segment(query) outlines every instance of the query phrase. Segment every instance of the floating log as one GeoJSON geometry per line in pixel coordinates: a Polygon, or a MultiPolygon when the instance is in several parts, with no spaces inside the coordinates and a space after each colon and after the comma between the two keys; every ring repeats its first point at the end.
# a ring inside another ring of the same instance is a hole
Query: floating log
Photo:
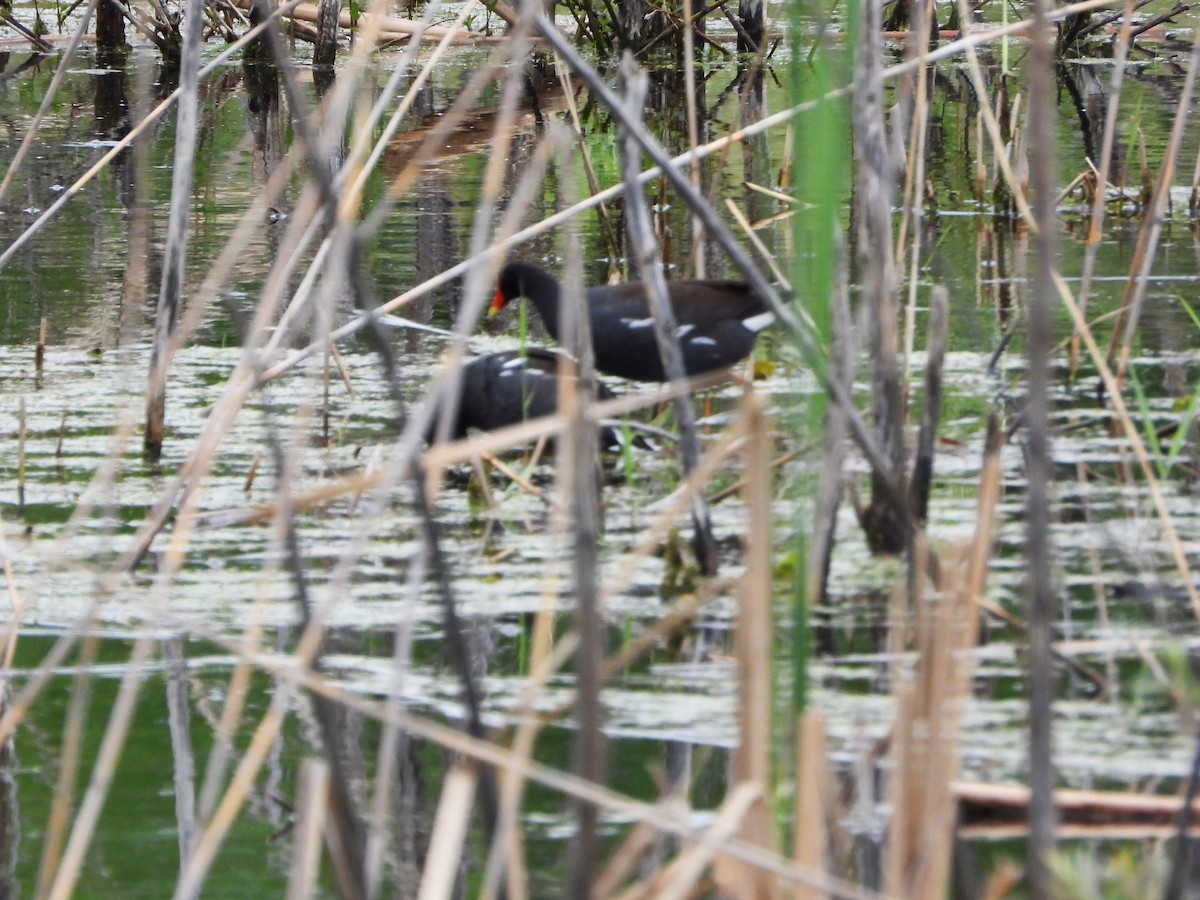
{"type": "MultiPolygon", "coordinates": [[[[1121,792],[1091,791],[1062,789],[1054,791],[1054,801],[1060,823],[1058,831],[1059,838],[1096,837],[1119,839],[1169,836],[1177,832],[1183,800],[1179,797],[1121,792]]],[[[1026,835],[1030,789],[1019,785],[988,785],[955,781],[951,788],[959,803],[960,836],[969,838],[1006,839],[1026,835]]],[[[1200,802],[1193,806],[1191,834],[1200,835],[1200,802]]]]}

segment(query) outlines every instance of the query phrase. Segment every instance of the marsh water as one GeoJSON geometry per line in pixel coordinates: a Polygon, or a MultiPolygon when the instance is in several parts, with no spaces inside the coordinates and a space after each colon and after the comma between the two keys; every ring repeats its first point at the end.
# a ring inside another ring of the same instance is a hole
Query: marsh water
{"type": "MultiPolygon", "coordinates": [[[[88,689],[79,786],[90,772],[135,640],[177,641],[184,673],[154,654],[80,888],[84,893],[159,896],[173,889],[179,859],[168,689],[182,684],[193,752],[204,771],[243,634],[258,629],[262,648],[291,646],[301,621],[275,533],[238,515],[276,498],[278,446],[293,448],[293,492],[384,464],[394,438],[392,405],[376,353],[364,343],[347,342],[335,377],[317,356],[250,396],[204,482],[180,571],[165,587],[154,573],[169,562],[171,532],[161,535],[134,576],[114,575],[148,514],[184,462],[241,354],[239,341],[289,218],[286,202],[253,222],[236,269],[171,367],[164,459],[143,461],[139,433],[173,160],[174,119],[169,115],[92,181],[0,271],[0,524],[13,587],[1,616],[19,635],[10,675],[17,691],[64,634],[94,638],[60,662],[18,731],[7,770],[5,878],[23,894],[36,882],[72,697],[88,689]],[[34,366],[41,320],[49,327],[44,364],[34,366]]],[[[1069,374],[1063,357],[1055,394],[1055,550],[1061,595],[1060,649],[1103,674],[1104,688],[1063,671],[1056,707],[1056,763],[1063,786],[1175,792],[1190,768],[1196,735],[1149,660],[1187,654],[1200,632],[1153,509],[1133,477],[1127,440],[1112,436],[1091,366],[1069,374]]],[[[946,545],[971,534],[987,414],[1020,406],[1027,237],[997,218],[975,185],[976,101],[958,64],[940,65],[932,85],[928,206],[923,218],[913,373],[921,372],[925,302],[934,283],[951,291],[951,335],[929,533],[946,545]]],[[[405,583],[420,535],[404,491],[381,504],[343,499],[297,518],[306,576],[330,628],[324,671],[349,691],[374,698],[395,694],[420,713],[455,723],[461,718],[458,683],[445,658],[441,606],[431,587],[414,596],[405,583]],[[398,674],[392,662],[396,642],[411,642],[411,663],[398,674]]],[[[568,610],[566,546],[547,501],[494,476],[489,507],[463,469],[450,478],[436,501],[460,610],[469,623],[490,726],[510,723],[521,702],[529,617],[549,603],[568,610]]],[[[682,646],[663,646],[604,691],[610,785],[653,801],[671,745],[692,748],[696,809],[721,796],[728,750],[736,740],[733,668],[722,651],[736,608],[728,592],[707,605],[682,646]]],[[[889,728],[887,611],[899,564],[870,556],[848,503],[839,522],[827,604],[814,612],[813,704],[825,713],[834,758],[849,769],[889,728]]],[[[1182,186],[1166,220],[1132,363],[1149,425],[1165,434],[1157,457],[1167,504],[1189,560],[1200,552],[1194,443],[1171,444],[1168,427],[1182,419],[1200,370],[1200,327],[1193,318],[1200,250],[1182,186]]],[[[0,206],[0,248],[6,247],[111,146],[162,89],[156,53],[139,46],[118,67],[83,50],[0,206]]],[[[252,108],[240,62],[206,81],[185,283],[199,285],[292,139],[285,115],[252,108]]],[[[459,132],[389,215],[363,259],[378,299],[388,300],[467,256],[490,148],[484,128],[459,132]]],[[[604,602],[612,647],[660,617],[676,588],[667,552],[631,557],[680,477],[670,451],[639,450],[607,464],[623,476],[604,487],[603,581],[619,587],[604,602]]],[[[291,805],[299,766],[319,741],[308,700],[299,695],[204,890],[206,897],[278,891],[289,878],[291,805]]],[[[1021,782],[1026,767],[1022,635],[992,620],[976,653],[975,687],[963,730],[962,779],[992,783],[1021,782]]],[[[1142,152],[1155,165],[1176,111],[1186,49],[1167,40],[1134,58],[1122,99],[1117,181],[1137,189],[1142,152]]],[[[787,160],[784,128],[705,162],[705,189],[744,208],[766,246],[784,260],[793,250],[786,204],[748,186],[775,187],[787,160]]],[[[715,54],[701,69],[702,141],[792,104],[784,47],[758,82],[715,54]]],[[[1101,58],[1058,70],[1058,165],[1064,188],[1094,157],[1112,68],[1101,58]]],[[[802,407],[818,390],[794,347],[772,332],[760,342],[758,392],[767,399],[778,453],[812,446],[802,407]]],[[[368,189],[368,205],[485,58],[486,48],[457,48],[437,67],[368,189]]],[[[1004,495],[988,600],[1022,614],[1023,459],[1019,437],[1004,450],[1004,495]]],[[[57,60],[13,50],[0,57],[1,157],[8,166],[52,78],[57,60]]],[[[560,896],[561,842],[572,826],[561,797],[534,787],[524,828],[537,896],[560,896]]],[[[1121,300],[1140,223],[1133,201],[1114,204],[1103,234],[1088,315],[1101,321],[1121,300]]],[[[777,470],[774,512],[784,662],[792,535],[811,526],[797,485],[815,464],[806,453],[777,470]]],[[[648,122],[675,153],[687,147],[681,80],[669,59],[654,72],[648,122]]],[[[420,396],[446,340],[440,335],[396,327],[390,334],[405,394],[420,396]]],[[[517,182],[549,120],[568,116],[563,92],[550,76],[535,108],[523,108],[513,134],[512,183],[517,182]]],[[[575,86],[587,150],[601,185],[614,182],[619,168],[611,121],[575,86]]],[[[623,252],[619,210],[610,236],[594,214],[580,218],[586,281],[602,282],[623,252]]],[[[416,808],[428,828],[447,754],[415,739],[408,749],[416,808]]],[[[534,221],[569,205],[582,192],[578,148],[546,178],[526,217],[534,221]]],[[[1062,197],[1061,271],[1073,284],[1082,266],[1087,200],[1073,192],[1062,197]]],[[[736,494],[713,505],[723,575],[740,571],[744,517],[736,494]]],[[[656,205],[672,271],[689,267],[691,230],[666,192],[656,205]]],[[[463,286],[454,282],[403,309],[406,318],[445,329],[454,322],[463,286]]],[[[706,442],[716,440],[743,389],[726,385],[697,400],[706,442]]],[[[283,687],[283,675],[253,675],[237,747],[283,687]]],[[[506,311],[471,338],[473,353],[516,346],[519,313],[506,311]]],[[[571,728],[559,724],[541,733],[536,759],[565,767],[571,728]]],[[[515,254],[554,267],[565,255],[561,233],[549,232],[515,254]]],[[[354,719],[362,748],[376,747],[378,725],[354,719]]],[[[572,686],[565,674],[540,700],[550,709],[572,686]]],[[[707,246],[709,275],[729,272],[717,248],[707,246]]],[[[1179,158],[1194,159],[1200,146],[1193,126],[1179,158]]],[[[540,464],[533,480],[547,487],[554,467],[540,464]]],[[[1020,849],[993,845],[977,851],[986,858],[1020,849]]],[[[479,102],[481,120],[498,100],[495,90],[479,102]]],[[[381,82],[395,57],[378,55],[381,82]]],[[[645,387],[613,381],[618,395],[645,387]]],[[[721,483],[738,478],[736,459],[721,483]]]]}

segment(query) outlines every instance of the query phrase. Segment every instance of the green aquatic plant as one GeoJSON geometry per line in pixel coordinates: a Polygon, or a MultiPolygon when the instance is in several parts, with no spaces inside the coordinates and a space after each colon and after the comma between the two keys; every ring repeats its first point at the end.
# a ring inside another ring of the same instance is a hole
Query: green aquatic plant
{"type": "Polygon", "coordinates": [[[1091,846],[1064,848],[1050,856],[1049,861],[1055,884],[1055,896],[1061,900],[1126,900],[1131,897],[1162,896],[1167,879],[1168,861],[1162,850],[1163,845],[1156,841],[1142,847],[1120,846],[1108,853],[1100,854],[1091,846]]]}

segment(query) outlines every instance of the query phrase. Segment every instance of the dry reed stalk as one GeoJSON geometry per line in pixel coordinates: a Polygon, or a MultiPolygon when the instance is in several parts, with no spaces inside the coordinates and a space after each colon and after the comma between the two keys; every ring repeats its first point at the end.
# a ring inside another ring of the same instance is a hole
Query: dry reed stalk
{"type": "MultiPolygon", "coordinates": [[[[305,668],[302,659],[259,652],[244,660],[257,668],[331,698],[348,709],[382,722],[392,722],[410,734],[499,769],[517,771],[522,777],[611,811],[614,815],[648,823],[662,831],[688,841],[715,847],[723,854],[745,862],[787,882],[817,885],[837,897],[849,900],[880,900],[879,894],[836,879],[808,872],[775,853],[737,839],[718,844],[681,817],[541,764],[525,759],[498,745],[472,737],[457,729],[403,710],[391,710],[385,705],[347,692],[305,668]]],[[[242,797],[253,781],[255,761],[249,757],[264,754],[272,737],[256,732],[235,781],[242,797]]],[[[221,803],[231,808],[218,810],[218,818],[228,826],[240,800],[230,792],[221,803]]],[[[234,652],[234,646],[220,635],[197,629],[196,634],[234,652]]],[[[214,839],[207,836],[200,841],[206,856],[216,845],[204,847],[214,839]]],[[[307,632],[300,643],[309,643],[307,632]]]]}
{"type": "Polygon", "coordinates": [[[259,650],[263,627],[263,619],[268,596],[266,571],[251,604],[249,620],[240,637],[237,659],[225,689],[225,699],[213,738],[213,742],[199,796],[198,815],[201,821],[209,820],[216,805],[229,760],[233,755],[233,736],[240,723],[249,692],[253,668],[245,662],[245,658],[259,650]]]}
{"type": "Polygon", "coordinates": [[[961,673],[970,666],[969,650],[975,643],[977,613],[960,571],[942,572],[940,599],[924,597],[925,572],[922,561],[929,559],[923,540],[918,540],[915,552],[919,555],[914,579],[919,589],[914,599],[918,658],[914,678],[895,681],[896,721],[893,731],[890,795],[894,812],[889,827],[885,893],[897,896],[925,897],[941,895],[948,878],[955,810],[950,782],[958,766],[958,727],[970,680],[961,673]]]}
{"type": "MultiPolygon", "coordinates": [[[[620,75],[624,86],[626,107],[622,141],[622,172],[627,185],[626,200],[626,223],[629,241],[641,280],[646,286],[658,351],[668,382],[682,382],[686,377],[676,318],[669,301],[661,254],[644,196],[636,185],[641,163],[640,146],[630,122],[641,126],[648,81],[646,73],[634,62],[631,54],[626,53],[622,61],[620,75]]],[[[697,493],[692,503],[693,545],[702,575],[711,576],[717,572],[716,542],[712,529],[711,515],[701,493],[697,493]]],[[[695,467],[700,457],[694,410],[689,395],[679,395],[674,399],[673,410],[680,435],[680,464],[685,477],[695,467]]],[[[694,221],[700,228],[698,216],[694,221]]]]}
{"type": "Polygon", "coordinates": [[[780,268],[774,256],[758,236],[752,225],[736,202],[731,198],[725,198],[726,207],[755,250],[770,269],[773,276],[785,290],[790,290],[790,283],[780,268]]]}
{"type": "MultiPolygon", "coordinates": [[[[253,786],[259,770],[271,749],[288,714],[296,686],[296,670],[312,651],[319,636],[318,630],[310,626],[302,635],[296,656],[287,658],[284,672],[280,672],[280,683],[276,686],[270,705],[255,729],[247,748],[239,760],[233,777],[209,819],[204,824],[188,858],[181,869],[174,895],[175,899],[196,896],[219,848],[253,786]]],[[[239,660],[253,660],[257,654],[245,657],[239,648],[239,660]]]]}
{"type": "MultiPolygon", "coordinates": [[[[696,26],[683,26],[683,74],[685,91],[686,123],[689,149],[691,156],[689,167],[689,177],[694,190],[701,192],[701,172],[700,161],[695,152],[700,143],[696,107],[694,35],[699,22],[696,26]]],[[[692,277],[703,279],[706,271],[704,247],[704,226],[700,217],[692,216],[691,223],[692,277]]],[[[694,0],[683,0],[682,7],[683,21],[691,22],[694,0]]]]}
{"type": "MultiPolygon", "coordinates": [[[[397,759],[406,741],[394,723],[383,724],[377,755],[376,775],[369,798],[368,829],[365,859],[365,881],[367,898],[379,898],[383,883],[384,865],[389,848],[394,846],[393,827],[398,816],[394,814],[393,800],[396,766],[392,762],[397,759]]],[[[386,701],[390,709],[399,709],[404,702],[403,689],[411,667],[411,656],[416,618],[415,604],[409,604],[407,613],[396,622],[392,658],[392,678],[386,701]]],[[[405,576],[405,589],[409,596],[417,596],[426,574],[425,555],[418,555],[405,576]]]]}
{"type": "MultiPolygon", "coordinates": [[[[113,778],[135,709],[147,662],[154,644],[153,638],[144,635],[135,641],[125,673],[122,678],[91,774],[88,786],[73,822],[71,833],[47,894],[47,900],[67,900],[73,893],[113,778]]],[[[153,633],[153,628],[148,624],[147,631],[153,633]]]]}
{"type": "MultiPolygon", "coordinates": [[[[499,772],[499,814],[485,870],[483,885],[478,900],[491,900],[502,895],[508,900],[523,900],[527,895],[527,876],[524,861],[524,849],[521,831],[519,827],[520,809],[525,780],[518,771],[506,769],[499,772]]],[[[512,749],[518,758],[528,761],[532,758],[536,738],[541,728],[526,724],[519,729],[512,743],[512,749]]]]}
{"type": "MultiPolygon", "coordinates": [[[[1148,835],[1169,836],[1174,830],[1183,806],[1183,797],[1130,792],[1064,789],[1054,790],[1053,798],[1056,807],[1076,834],[1092,837],[1103,836],[1106,830],[1118,840],[1148,835]]],[[[994,835],[1008,837],[1025,832],[1024,813],[1031,800],[1028,786],[1011,784],[989,784],[956,781],[951,785],[955,795],[963,805],[971,835],[986,835],[989,831],[994,835]]],[[[1192,816],[1200,815],[1200,803],[1193,803],[1192,816]]]]}
{"type": "Polygon", "coordinates": [[[458,874],[470,817],[477,780],[475,765],[469,762],[458,762],[445,777],[423,870],[418,900],[447,900],[453,896],[453,890],[458,874]]]}
{"type": "MultiPolygon", "coordinates": [[[[641,860],[659,844],[660,836],[654,828],[644,823],[638,823],[628,830],[623,840],[609,856],[607,864],[593,885],[591,895],[596,898],[608,898],[616,892],[622,883],[626,881],[633,872],[641,860]]],[[[677,798],[672,798],[665,803],[678,803],[677,798]]]]}
{"type": "MultiPolygon", "coordinates": [[[[833,775],[829,770],[823,718],[819,712],[810,709],[805,711],[798,721],[796,748],[796,781],[793,826],[793,860],[810,871],[825,873],[827,869],[829,824],[831,820],[833,775]]],[[[801,885],[796,887],[795,900],[828,900],[829,894],[823,889],[807,885],[801,885]]]]}
{"type": "MultiPolygon", "coordinates": [[[[769,428],[762,399],[748,391],[742,410],[748,439],[745,462],[748,485],[745,500],[747,512],[746,565],[738,593],[738,621],[733,642],[738,671],[737,709],[740,739],[731,759],[731,781],[738,786],[749,784],[764,792],[771,784],[773,624],[771,605],[772,564],[771,491],[769,428]]],[[[713,870],[720,889],[734,897],[761,900],[780,896],[778,880],[729,857],[720,856],[713,870]]],[[[738,832],[745,842],[770,850],[777,847],[770,808],[761,794],[743,820],[738,832]]]]}
{"type": "MultiPolygon", "coordinates": [[[[937,600],[916,599],[918,659],[914,681],[904,677],[895,670],[896,724],[893,730],[891,791],[894,815],[889,827],[886,891],[894,895],[918,897],[937,896],[945,889],[949,871],[956,800],[951,781],[958,769],[958,737],[962,711],[971,688],[972,652],[978,637],[978,608],[994,543],[994,526],[1001,482],[1000,451],[1004,438],[994,417],[989,420],[989,432],[980,476],[976,534],[956,555],[958,564],[941,566],[937,600]]],[[[919,573],[918,586],[924,583],[923,573],[919,573]]]]}
{"type": "MultiPolygon", "coordinates": [[[[564,331],[568,345],[579,360],[579,379],[559,385],[558,410],[570,424],[560,440],[558,491],[569,507],[568,533],[571,550],[571,590],[574,596],[573,617],[578,640],[575,662],[576,727],[571,744],[572,769],[582,778],[593,783],[604,783],[607,764],[606,740],[603,732],[601,695],[603,684],[601,665],[607,643],[599,582],[601,519],[602,514],[597,476],[599,468],[598,431],[587,421],[592,391],[581,388],[581,383],[589,384],[595,378],[590,327],[582,287],[581,255],[577,233],[569,231],[565,239],[567,296],[576,299],[562,310],[564,331]]],[[[600,851],[597,808],[588,802],[576,802],[574,811],[578,824],[568,863],[567,888],[569,897],[586,897],[591,889],[600,851]]],[[[573,192],[575,179],[568,174],[568,159],[560,154],[558,172],[567,190],[573,192]]]]}
{"type": "MultiPolygon", "coordinates": [[[[10,606],[9,622],[3,639],[3,652],[0,652],[0,665],[7,670],[11,670],[24,613],[24,603],[18,590],[12,567],[12,556],[2,530],[0,530],[0,569],[2,569],[10,606]]],[[[0,688],[7,703],[12,684],[5,679],[0,679],[0,688]]]]}
{"type": "MultiPolygon", "coordinates": [[[[685,849],[669,864],[647,879],[616,896],[615,900],[683,900],[695,896],[698,883],[719,853],[713,846],[699,845],[685,849]]],[[[764,803],[761,785],[749,783],[736,785],[726,796],[706,834],[717,844],[737,833],[753,810],[764,803]]]]}
{"type": "Polygon", "coordinates": [[[319,758],[307,758],[301,764],[296,802],[294,836],[286,900],[304,900],[314,895],[317,887],[320,868],[322,837],[327,813],[328,779],[329,774],[327,764],[319,758]]]}
{"type": "Polygon", "coordinates": [[[62,751],[57,760],[58,772],[49,816],[45,828],[35,896],[40,898],[46,896],[61,861],[61,855],[69,824],[72,820],[72,808],[88,710],[91,697],[90,668],[97,658],[99,641],[95,635],[89,635],[82,641],[62,738],[62,751]]]}
{"type": "Polygon", "coordinates": [[[18,515],[23,519],[25,511],[26,489],[25,477],[26,459],[27,427],[25,396],[19,397],[18,408],[17,459],[17,505],[18,515]]]}
{"type": "MultiPolygon", "coordinates": [[[[841,503],[844,479],[843,464],[847,453],[846,438],[848,427],[842,408],[830,403],[825,409],[820,468],[818,475],[808,556],[811,561],[806,567],[805,600],[809,609],[815,609],[825,595],[836,534],[838,511],[841,503]]],[[[830,302],[830,377],[841,379],[847,393],[852,389],[858,358],[858,352],[849,292],[846,254],[838,243],[839,251],[833,269],[833,296],[830,302]]]]}
{"type": "Polygon", "coordinates": [[[196,830],[195,760],[191,742],[191,721],[188,692],[187,671],[182,638],[177,634],[162,641],[162,654],[165,667],[168,726],[173,764],[173,784],[179,857],[181,861],[186,858],[196,830]]]}

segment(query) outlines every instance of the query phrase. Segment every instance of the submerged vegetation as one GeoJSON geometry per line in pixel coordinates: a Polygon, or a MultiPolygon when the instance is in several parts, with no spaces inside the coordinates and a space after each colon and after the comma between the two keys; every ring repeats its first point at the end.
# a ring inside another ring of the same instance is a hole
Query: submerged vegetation
{"type": "Polygon", "coordinates": [[[662,5],[637,2],[411,5],[225,1],[182,5],[94,3],[60,11],[14,6],[2,84],[23,112],[8,119],[0,197],[3,429],[4,694],[0,715],[0,891],[52,896],[148,888],[177,895],[564,897],[1183,896],[1196,888],[1193,809],[1200,778],[1193,653],[1200,614],[1197,562],[1196,251],[1200,142],[1190,117],[1200,36],[1187,4],[1035,3],[1020,22],[998,4],[662,5]],[[562,290],[533,317],[496,279],[513,259],[552,271],[562,290]],[[637,281],[638,307],[602,290],[608,310],[584,316],[584,286],[637,281]],[[653,332],[663,358],[625,362],[618,351],[653,332]],[[684,279],[744,281],[681,290],[684,279]]]}

